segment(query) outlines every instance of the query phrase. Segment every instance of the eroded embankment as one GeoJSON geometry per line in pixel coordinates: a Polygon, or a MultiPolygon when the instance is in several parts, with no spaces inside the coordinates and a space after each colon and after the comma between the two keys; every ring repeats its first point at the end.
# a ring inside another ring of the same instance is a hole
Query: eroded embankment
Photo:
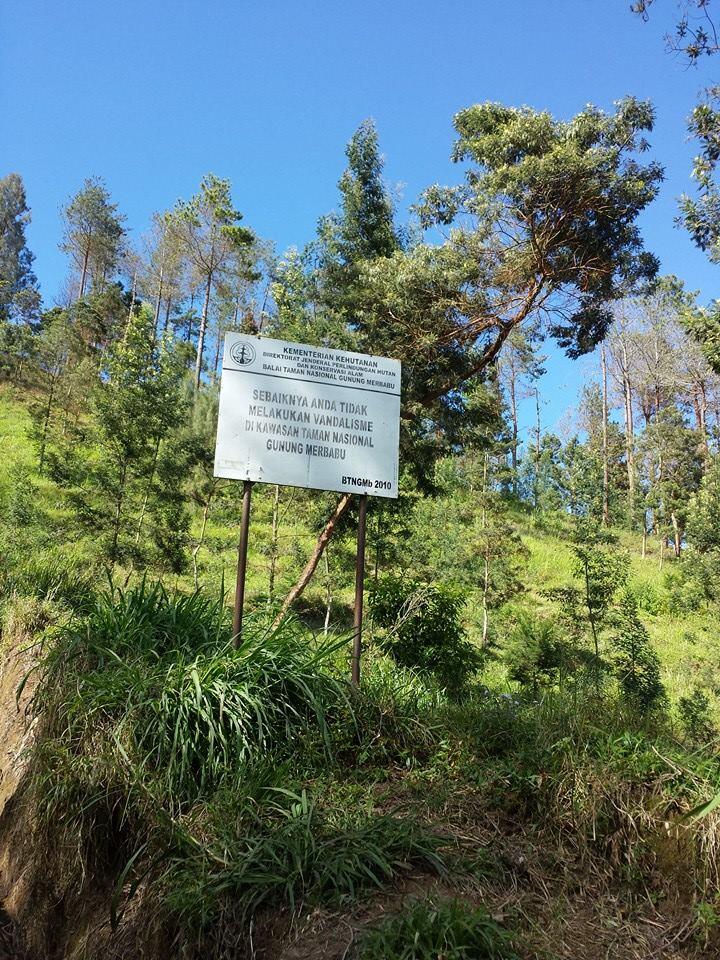
{"type": "Polygon", "coordinates": [[[24,631],[14,629],[11,621],[6,627],[0,643],[0,905],[0,960],[26,957],[19,930],[19,917],[25,915],[29,905],[32,867],[28,861],[25,841],[28,832],[27,811],[23,802],[29,752],[37,722],[32,713],[33,673],[37,655],[28,636],[24,631]]]}

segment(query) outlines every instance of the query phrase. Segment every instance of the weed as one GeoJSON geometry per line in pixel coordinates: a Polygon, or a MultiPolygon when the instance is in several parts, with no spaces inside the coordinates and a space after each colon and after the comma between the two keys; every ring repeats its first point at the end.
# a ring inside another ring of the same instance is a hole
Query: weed
{"type": "Polygon", "coordinates": [[[426,900],[409,903],[399,915],[389,917],[375,927],[368,930],[359,944],[358,960],[437,960],[441,957],[445,960],[517,960],[518,955],[514,952],[509,934],[492,917],[484,907],[473,907],[458,900],[437,902],[426,900]]]}
{"type": "Polygon", "coordinates": [[[237,920],[243,923],[263,905],[282,902],[295,909],[308,900],[335,904],[353,900],[361,890],[381,887],[403,875],[412,865],[440,873],[445,866],[441,850],[448,842],[411,820],[385,816],[346,817],[343,824],[330,824],[307,793],[278,789],[269,792],[262,805],[243,804],[231,835],[227,833],[228,818],[224,817],[214,843],[201,846],[188,838],[187,846],[173,861],[165,874],[168,902],[184,923],[200,930],[230,906],[237,920]]]}

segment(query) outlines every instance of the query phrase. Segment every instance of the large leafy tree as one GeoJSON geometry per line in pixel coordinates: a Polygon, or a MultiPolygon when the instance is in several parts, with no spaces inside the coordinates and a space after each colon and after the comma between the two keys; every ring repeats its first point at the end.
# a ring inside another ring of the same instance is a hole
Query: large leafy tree
{"type": "MultiPolygon", "coordinates": [[[[691,136],[699,144],[699,151],[694,160],[692,173],[698,188],[695,196],[683,195],[680,200],[680,218],[696,245],[715,263],[720,262],[720,187],[717,176],[718,162],[720,158],[720,87],[711,83],[706,87],[703,99],[695,106],[689,118],[688,129],[691,136]]],[[[687,63],[697,65],[702,59],[720,52],[720,36],[717,20],[711,7],[711,0],[683,0],[677,5],[681,13],[666,36],[667,49],[684,57],[687,63]]],[[[720,374],[720,311],[716,302],[707,310],[694,312],[687,317],[687,328],[701,345],[714,371],[720,374]]],[[[655,0],[637,0],[630,8],[646,20],[650,17],[655,0]]]]}
{"type": "Polygon", "coordinates": [[[32,330],[38,318],[40,299],[36,278],[32,268],[33,256],[27,246],[25,231],[30,218],[23,181],[18,174],[12,173],[0,180],[0,377],[17,379],[32,350],[32,330]]]}
{"type": "Polygon", "coordinates": [[[364,336],[396,354],[408,355],[411,345],[418,345],[429,375],[411,386],[410,402],[424,406],[455,389],[493,363],[512,330],[529,320],[544,321],[539,329],[556,338],[572,357],[589,351],[603,338],[611,318],[609,303],[635,284],[655,276],[657,259],[645,251],[635,219],[657,193],[663,170],[655,163],[642,164],[636,155],[648,149],[644,134],[653,128],[653,112],[650,104],[626,98],[611,115],[591,106],[568,122],[555,120],[550,114],[486,103],[462,111],[454,118],[458,137],[452,158],[469,164],[464,185],[455,188],[430,187],[418,209],[424,226],[451,226],[449,239],[440,246],[422,244],[379,261],[377,269],[368,268],[368,294],[361,323],[364,336]]]}
{"type": "Polygon", "coordinates": [[[684,539],[689,497],[698,489],[703,473],[703,452],[702,438],[698,431],[688,427],[680,410],[674,406],[668,406],[662,410],[645,431],[640,446],[645,461],[646,487],[646,502],[652,512],[656,527],[661,535],[661,554],[665,538],[672,536],[675,555],[680,556],[684,539]]]}
{"type": "MultiPolygon", "coordinates": [[[[683,54],[690,63],[695,63],[704,56],[716,53],[720,50],[720,43],[718,26],[711,10],[711,0],[680,0],[676,5],[679,14],[672,30],[668,31],[665,38],[667,46],[671,51],[683,54]]],[[[656,0],[636,0],[631,6],[631,10],[647,21],[656,0]]]]}
{"type": "Polygon", "coordinates": [[[77,431],[58,438],[46,455],[53,478],[67,488],[81,525],[96,536],[101,555],[111,564],[144,565],[154,561],[162,568],[177,571],[183,566],[188,523],[183,486],[192,465],[192,454],[177,433],[188,407],[183,388],[183,360],[167,341],[156,340],[153,313],[146,306],[130,316],[123,338],[114,341],[103,356],[103,367],[91,395],[92,419],[77,431]]]}
{"type": "Polygon", "coordinates": [[[655,196],[663,175],[658,163],[641,163],[638,155],[648,149],[644,134],[653,128],[653,112],[650,104],[627,98],[610,114],[590,106],[570,121],[556,121],[549,113],[485,103],[463,110],[454,118],[458,137],[453,156],[456,161],[469,163],[464,184],[452,188],[430,187],[418,208],[424,227],[451,227],[443,244],[420,243],[356,262],[357,280],[353,287],[353,326],[361,349],[398,358],[403,362],[403,434],[408,448],[429,435],[436,435],[469,413],[467,385],[492,367],[513,330],[527,324],[555,338],[572,357],[589,351],[602,339],[611,321],[610,302],[657,273],[657,259],[644,250],[636,219],[655,196]]]}

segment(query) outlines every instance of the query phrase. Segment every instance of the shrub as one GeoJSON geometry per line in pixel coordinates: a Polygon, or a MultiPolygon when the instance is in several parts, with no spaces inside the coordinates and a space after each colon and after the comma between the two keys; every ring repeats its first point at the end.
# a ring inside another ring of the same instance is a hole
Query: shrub
{"type": "Polygon", "coordinates": [[[231,643],[228,616],[221,603],[198,594],[170,596],[162,586],[142,584],[127,591],[116,590],[99,595],[85,620],[74,620],[60,630],[55,647],[46,661],[39,697],[47,708],[51,736],[93,750],[107,749],[116,756],[119,767],[127,764],[159,781],[170,805],[191,802],[226,782],[241,778],[243,766],[266,754],[287,755],[318,739],[329,748],[328,714],[346,701],[346,685],[329,669],[339,641],[315,642],[290,621],[273,630],[249,623],[240,649],[231,643]]]}
{"type": "Polygon", "coordinates": [[[552,620],[523,613],[519,618],[511,634],[505,654],[505,658],[510,678],[531,689],[536,696],[540,687],[550,687],[560,683],[570,667],[570,652],[565,643],[557,636],[557,627],[552,620]]]}
{"type": "Polygon", "coordinates": [[[354,899],[363,889],[377,889],[403,875],[411,864],[440,873],[445,868],[441,850],[448,842],[410,819],[387,816],[345,816],[343,823],[330,823],[303,789],[299,794],[282,788],[259,803],[245,802],[232,818],[224,814],[215,829],[216,842],[199,847],[196,841],[190,841],[168,867],[165,876],[169,907],[186,923],[199,930],[214,920],[220,912],[230,912],[241,925],[263,905],[282,903],[296,911],[306,901],[338,904],[354,899]]]}
{"type": "Polygon", "coordinates": [[[681,696],[678,703],[678,710],[683,728],[689,739],[698,742],[706,742],[713,739],[717,735],[717,731],[712,722],[711,715],[710,702],[706,694],[700,688],[695,688],[690,696],[681,696]]]}
{"type": "Polygon", "coordinates": [[[426,900],[412,902],[398,915],[388,917],[375,927],[369,929],[361,939],[358,954],[359,960],[450,960],[517,960],[518,956],[512,948],[509,935],[492,917],[484,907],[473,907],[458,900],[437,902],[426,900]]]}
{"type": "Polygon", "coordinates": [[[651,644],[649,634],[639,618],[636,599],[630,591],[626,590],[621,597],[617,628],[612,640],[616,653],[614,667],[621,688],[630,702],[643,711],[650,711],[666,696],[660,677],[660,666],[659,659],[651,644]]]}
{"type": "Polygon", "coordinates": [[[369,594],[369,603],[376,624],[386,629],[380,643],[397,663],[435,677],[438,683],[452,695],[457,695],[463,690],[472,674],[479,669],[482,659],[476,647],[468,641],[460,620],[465,598],[458,592],[443,584],[423,584],[417,581],[388,576],[373,586],[369,594]]]}
{"type": "Polygon", "coordinates": [[[652,583],[643,580],[633,581],[631,588],[637,604],[638,609],[651,615],[656,616],[666,611],[668,605],[666,600],[652,583]]]}
{"type": "Polygon", "coordinates": [[[0,599],[7,599],[14,595],[57,603],[66,608],[77,613],[86,613],[93,601],[93,588],[90,574],[83,568],[79,562],[63,555],[39,555],[17,558],[13,562],[9,562],[4,570],[0,571],[0,599]]]}

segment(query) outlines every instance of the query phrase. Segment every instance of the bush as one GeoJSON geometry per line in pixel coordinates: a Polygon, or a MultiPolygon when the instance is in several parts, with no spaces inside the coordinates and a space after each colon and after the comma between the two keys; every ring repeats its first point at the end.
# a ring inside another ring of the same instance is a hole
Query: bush
{"type": "Polygon", "coordinates": [[[681,696],[678,703],[678,710],[683,728],[688,738],[696,742],[707,742],[711,740],[717,735],[717,731],[712,722],[711,715],[710,702],[706,694],[700,688],[695,688],[690,696],[681,696]]]}
{"type": "Polygon", "coordinates": [[[621,688],[630,702],[642,711],[650,711],[664,699],[665,693],[660,677],[660,663],[656,652],[652,647],[649,634],[639,618],[636,599],[630,591],[626,590],[621,598],[617,629],[612,641],[616,653],[614,668],[621,688]]]}
{"type": "Polygon", "coordinates": [[[426,900],[411,902],[400,914],[387,918],[374,928],[369,929],[361,939],[358,954],[359,960],[459,960],[519,960],[512,947],[508,933],[495,921],[484,907],[473,907],[458,900],[437,902],[426,900]]]}
{"type": "Polygon", "coordinates": [[[407,817],[346,815],[341,823],[330,823],[304,790],[299,793],[279,788],[273,797],[271,792],[260,803],[246,802],[229,817],[225,811],[213,831],[217,840],[199,849],[197,842],[190,842],[173,861],[164,876],[169,905],[182,921],[200,931],[221,913],[230,912],[241,926],[263,905],[282,903],[296,911],[305,901],[341,904],[354,899],[364,889],[378,889],[404,875],[411,864],[437,873],[445,870],[441,850],[448,842],[407,817]]]}
{"type": "Polygon", "coordinates": [[[539,688],[561,684],[570,667],[570,652],[564,642],[558,637],[555,623],[551,620],[540,617],[525,614],[520,616],[511,634],[505,656],[510,678],[523,685],[532,689],[533,694],[537,696],[539,688]]]}
{"type": "Polygon", "coordinates": [[[666,585],[669,596],[669,611],[675,615],[697,611],[707,604],[717,603],[719,597],[717,585],[720,580],[720,551],[714,550],[706,554],[701,554],[690,547],[684,554],[679,563],[666,576],[666,585]]]}
{"type": "Polygon", "coordinates": [[[471,676],[482,665],[482,658],[474,645],[468,641],[459,619],[466,599],[458,592],[445,585],[437,584],[427,585],[413,580],[391,577],[387,577],[372,587],[369,593],[369,604],[376,624],[386,629],[380,643],[398,664],[430,675],[450,694],[456,696],[462,692],[471,676]]]}
{"type": "Polygon", "coordinates": [[[329,748],[328,714],[346,703],[346,686],[330,669],[339,641],[315,642],[295,624],[287,621],[273,631],[249,622],[241,648],[234,648],[227,612],[219,600],[213,601],[199,594],[170,596],[162,586],[142,584],[127,591],[116,590],[99,595],[85,620],[74,620],[60,630],[55,646],[45,663],[39,698],[47,708],[51,736],[96,750],[106,749],[116,757],[119,768],[127,765],[160,782],[170,805],[190,802],[242,776],[244,766],[265,754],[288,755],[318,740],[329,748]]]}
{"type": "Polygon", "coordinates": [[[638,610],[640,610],[654,616],[660,615],[666,611],[668,606],[667,600],[661,594],[653,584],[647,581],[639,580],[633,582],[631,588],[636,601],[638,610]]]}

